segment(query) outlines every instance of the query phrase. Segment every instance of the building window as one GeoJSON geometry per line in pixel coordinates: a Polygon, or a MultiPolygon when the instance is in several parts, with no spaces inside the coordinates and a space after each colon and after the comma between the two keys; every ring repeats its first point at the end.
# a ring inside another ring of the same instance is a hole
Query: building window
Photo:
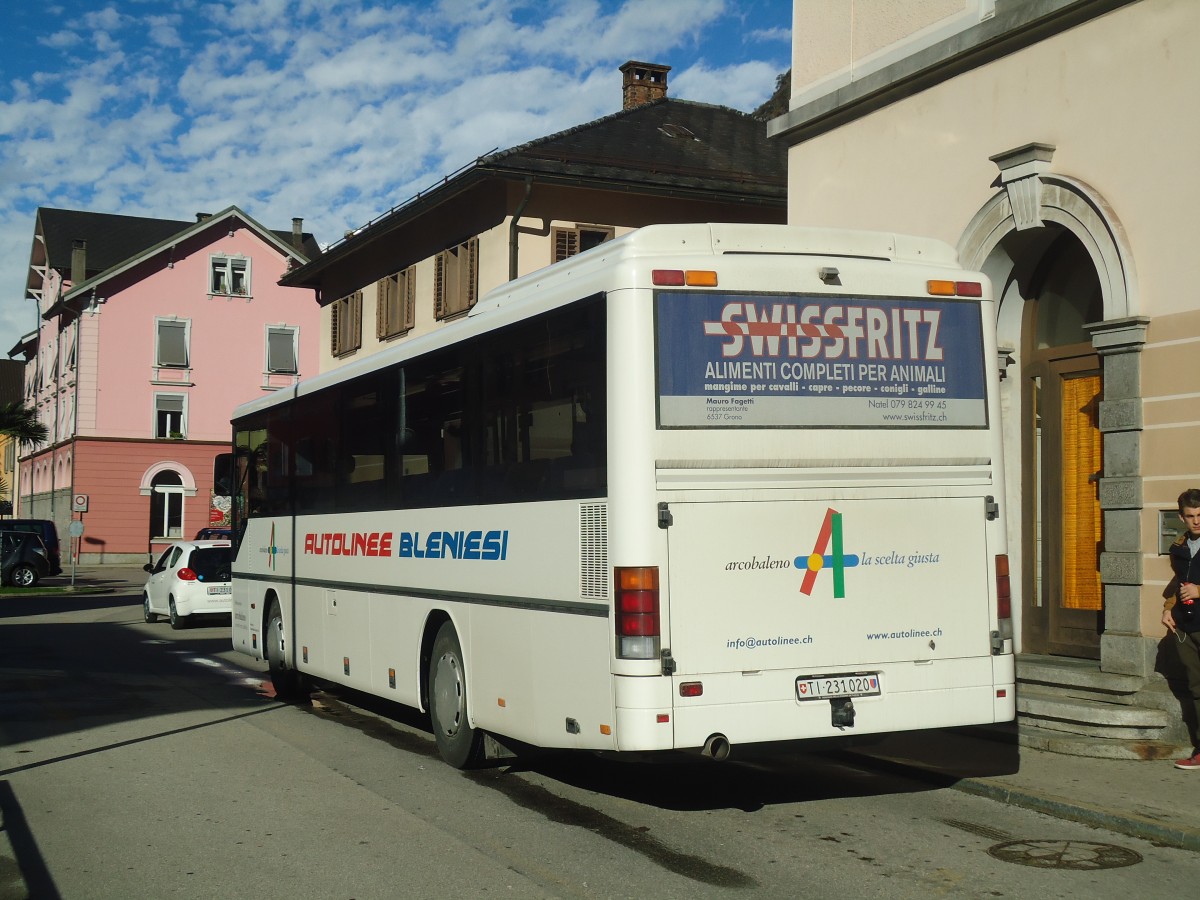
{"type": "Polygon", "coordinates": [[[435,269],[435,315],[438,320],[455,317],[468,311],[475,303],[478,298],[478,238],[472,238],[463,243],[443,251],[437,255],[435,269]]]}
{"type": "Polygon", "coordinates": [[[333,356],[339,357],[357,350],[361,345],[362,291],[357,291],[336,301],[331,307],[331,352],[333,356]]]}
{"type": "Polygon", "coordinates": [[[186,435],[185,419],[186,399],[184,394],[155,394],[155,431],[154,436],[159,439],[183,439],[186,435]]]}
{"type": "Polygon", "coordinates": [[[156,324],[157,337],[156,356],[156,365],[160,367],[185,368],[189,365],[188,343],[189,333],[189,324],[187,320],[169,319],[157,319],[156,324]]]}
{"type": "Polygon", "coordinates": [[[236,295],[250,295],[250,259],[239,256],[210,256],[210,290],[211,294],[236,295]]]}
{"type": "Polygon", "coordinates": [[[558,262],[590,249],[606,241],[613,239],[615,232],[613,228],[590,226],[577,226],[573,228],[556,228],[552,229],[553,239],[553,257],[552,262],[558,262]]]}
{"type": "Polygon", "coordinates": [[[288,326],[267,326],[266,364],[268,373],[294,375],[298,374],[297,347],[298,330],[294,327],[288,326]]]}
{"type": "Polygon", "coordinates": [[[388,276],[379,282],[377,313],[377,337],[382,340],[406,333],[414,327],[415,289],[415,267],[411,267],[388,276]]]}
{"type": "Polygon", "coordinates": [[[182,535],[184,489],[182,480],[178,473],[171,471],[162,471],[153,478],[150,502],[150,516],[149,531],[152,539],[179,539],[182,535]]]}

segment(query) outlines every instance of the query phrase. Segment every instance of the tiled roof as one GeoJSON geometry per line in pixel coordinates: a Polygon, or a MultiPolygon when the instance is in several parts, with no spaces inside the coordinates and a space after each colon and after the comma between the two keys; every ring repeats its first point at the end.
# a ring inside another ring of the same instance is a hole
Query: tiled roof
{"type": "MultiPolygon", "coordinates": [[[[73,240],[86,240],[86,276],[90,278],[115,266],[196,225],[196,220],[181,221],[43,207],[38,210],[38,225],[45,240],[48,265],[65,273],[70,271],[73,240]]],[[[311,234],[305,233],[303,253],[310,259],[320,255],[319,245],[311,234]]],[[[290,231],[272,231],[279,239],[290,246],[292,236],[290,231]]]]}
{"type": "Polygon", "coordinates": [[[105,271],[196,223],[42,207],[38,210],[39,228],[45,240],[48,266],[66,273],[70,271],[73,240],[87,240],[87,277],[105,271]]]}
{"type": "Polygon", "coordinates": [[[682,100],[664,98],[480,159],[480,167],[536,174],[570,176],[644,187],[696,189],[783,200],[787,180],[787,148],[779,142],[767,140],[765,123],[731,108],[682,100]]]}
{"type": "Polygon", "coordinates": [[[326,248],[323,255],[283,276],[282,284],[310,284],[321,273],[402,222],[411,222],[451,197],[463,186],[494,177],[570,182],[601,190],[693,197],[708,200],[745,201],[782,207],[787,199],[787,147],[767,138],[765,122],[731,108],[677,99],[662,98],[509,149],[489,154],[444,179],[439,185],[400,204],[326,248]]]}

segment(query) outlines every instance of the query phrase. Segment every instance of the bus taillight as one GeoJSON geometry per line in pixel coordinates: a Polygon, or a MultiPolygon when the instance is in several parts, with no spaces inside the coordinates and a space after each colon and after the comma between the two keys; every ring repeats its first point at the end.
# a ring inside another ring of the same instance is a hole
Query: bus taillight
{"type": "Polygon", "coordinates": [[[997,597],[997,619],[1011,619],[1011,587],[1009,573],[1009,562],[1007,554],[1000,554],[995,557],[996,571],[997,597]]]}
{"type": "Polygon", "coordinates": [[[659,654],[660,623],[659,606],[659,573],[657,567],[616,567],[615,572],[615,598],[616,632],[618,657],[629,659],[656,659],[659,654]]]}
{"type": "Polygon", "coordinates": [[[693,270],[653,269],[651,275],[652,284],[656,286],[686,286],[713,287],[718,286],[718,279],[717,272],[712,270],[693,270]]]}

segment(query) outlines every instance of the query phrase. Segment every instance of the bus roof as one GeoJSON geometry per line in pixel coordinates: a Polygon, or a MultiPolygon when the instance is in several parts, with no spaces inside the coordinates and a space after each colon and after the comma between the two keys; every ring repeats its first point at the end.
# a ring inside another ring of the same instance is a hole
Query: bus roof
{"type": "MultiPolygon", "coordinates": [[[[885,261],[953,268],[958,268],[956,249],[941,240],[892,233],[769,224],[700,223],[645,226],[572,257],[497,286],[479,300],[466,317],[306,379],[294,387],[244,403],[233,412],[235,419],[320,387],[333,384],[387,364],[423,354],[455,340],[489,330],[492,315],[502,308],[516,319],[532,311],[511,302],[533,286],[541,288],[537,296],[548,298],[561,291],[574,291],[580,296],[600,288],[588,284],[595,274],[620,263],[655,257],[738,255],[806,256],[885,261]]],[[[561,301],[546,299],[547,307],[561,301]]]]}
{"type": "Polygon", "coordinates": [[[555,265],[538,270],[494,288],[482,297],[471,310],[470,315],[477,316],[503,305],[504,300],[531,284],[540,284],[549,289],[557,278],[569,279],[568,267],[573,270],[595,265],[656,256],[754,254],[833,257],[876,260],[958,268],[957,250],[941,240],[886,232],[765,224],[726,223],[647,225],[614,240],[605,242],[555,265]]]}

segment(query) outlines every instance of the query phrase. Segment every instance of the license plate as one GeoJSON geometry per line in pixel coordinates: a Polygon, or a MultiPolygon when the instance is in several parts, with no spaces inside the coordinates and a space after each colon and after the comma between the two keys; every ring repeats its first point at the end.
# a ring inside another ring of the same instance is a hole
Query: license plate
{"type": "Polygon", "coordinates": [[[881,695],[881,678],[876,672],[863,674],[819,676],[808,678],[797,678],[796,683],[796,698],[801,701],[821,699],[875,696],[881,695]]]}
{"type": "Polygon", "coordinates": [[[231,595],[231,586],[225,585],[213,585],[207,587],[207,593],[210,595],[231,595]]]}

